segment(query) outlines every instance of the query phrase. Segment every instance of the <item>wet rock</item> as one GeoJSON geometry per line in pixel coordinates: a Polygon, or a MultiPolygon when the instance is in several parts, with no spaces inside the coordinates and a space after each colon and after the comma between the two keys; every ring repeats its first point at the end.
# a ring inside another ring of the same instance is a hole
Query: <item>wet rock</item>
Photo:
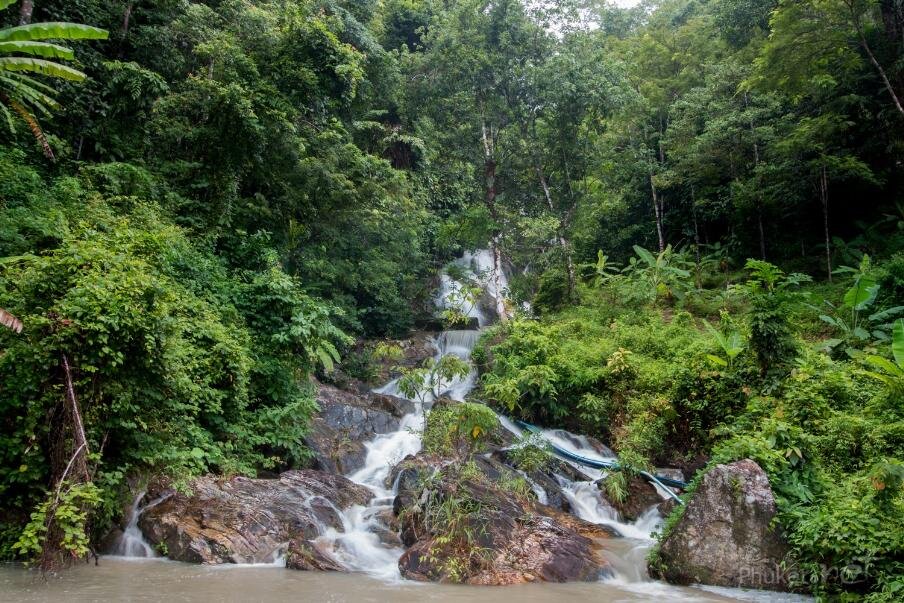
{"type": "Polygon", "coordinates": [[[787,582],[780,566],[790,549],[780,533],[770,525],[776,514],[776,506],[767,476],[754,461],[747,459],[724,465],[717,465],[704,476],[678,522],[661,543],[657,562],[652,565],[651,571],[671,582],[686,584],[693,583],[774,590],[785,590],[787,582]]]}
{"type": "Polygon", "coordinates": [[[320,410],[313,418],[305,443],[313,453],[313,468],[334,473],[347,474],[364,466],[367,452],[365,442],[370,441],[375,435],[399,430],[400,418],[414,407],[408,402],[388,395],[356,394],[327,385],[319,385],[317,399],[320,410]]]}
{"type": "Polygon", "coordinates": [[[392,508],[387,508],[376,513],[376,526],[372,529],[376,534],[382,544],[392,548],[402,547],[403,543],[400,533],[400,524],[392,508]]]}
{"type": "Polygon", "coordinates": [[[421,453],[415,456],[410,454],[393,468],[389,477],[389,481],[396,486],[396,495],[393,502],[392,510],[397,519],[395,524],[402,543],[406,546],[412,546],[418,539],[416,521],[411,521],[419,508],[417,504],[423,485],[427,479],[439,470],[447,462],[442,459],[421,453]]]}
{"type": "Polygon", "coordinates": [[[124,535],[124,531],[120,527],[115,527],[108,532],[101,540],[98,544],[97,550],[106,554],[116,554],[120,543],[124,535]]]}
{"type": "Polygon", "coordinates": [[[569,511],[564,511],[537,503],[532,506],[534,512],[554,519],[562,525],[586,537],[593,539],[599,539],[618,538],[622,536],[613,526],[591,523],[574,515],[569,511]]]}
{"type": "Polygon", "coordinates": [[[652,506],[662,503],[663,499],[654,486],[640,476],[633,476],[627,481],[626,496],[620,501],[607,497],[608,501],[619,513],[622,518],[629,521],[634,521],[645,511],[652,506]]]}
{"type": "Polygon", "coordinates": [[[411,368],[422,364],[425,359],[435,356],[434,334],[446,328],[441,324],[424,326],[426,330],[413,331],[406,338],[395,340],[362,340],[356,343],[348,357],[352,358],[365,359],[366,368],[362,376],[360,368],[356,370],[344,363],[327,376],[329,382],[342,389],[361,394],[367,394],[375,387],[383,385],[398,376],[397,367],[411,368]],[[370,351],[378,342],[398,346],[401,351],[401,358],[376,359],[370,358],[370,351]]]}
{"type": "Polygon", "coordinates": [[[277,480],[238,477],[220,481],[208,475],[191,482],[191,495],[175,492],[143,513],[138,524],[147,540],[174,560],[208,564],[231,563],[266,563],[289,551],[294,541],[293,565],[300,567],[328,566],[335,562],[325,553],[316,550],[310,542],[326,527],[343,530],[338,510],[367,503],[373,495],[370,491],[341,476],[310,470],[284,472],[277,480]]]}
{"type": "Polygon", "coordinates": [[[369,397],[370,405],[373,409],[388,412],[394,417],[401,419],[406,415],[415,411],[415,403],[410,400],[386,394],[371,393],[369,397]]]}
{"type": "Polygon", "coordinates": [[[287,546],[286,559],[286,568],[291,569],[310,571],[343,571],[342,567],[329,553],[318,548],[315,543],[304,540],[292,539],[287,546]]]}
{"type": "MultiPolygon", "coordinates": [[[[557,475],[562,476],[574,481],[578,481],[587,479],[566,463],[556,458],[551,458],[547,466],[526,473],[527,477],[544,491],[546,498],[546,505],[559,510],[567,512],[571,511],[571,506],[560,485],[557,475]]],[[[492,453],[493,458],[513,469],[518,470],[519,468],[512,455],[510,450],[500,448],[492,453]]]]}
{"type": "Polygon", "coordinates": [[[420,471],[423,476],[431,465],[425,459],[414,457],[399,474],[399,494],[394,507],[400,518],[403,540],[409,547],[398,563],[402,575],[410,579],[438,581],[459,581],[474,584],[498,585],[538,581],[562,582],[580,580],[595,580],[611,570],[601,554],[600,539],[610,536],[606,530],[577,518],[537,504],[530,498],[523,498],[504,489],[503,483],[518,476],[511,469],[491,458],[475,458],[479,473],[462,474],[459,466],[449,465],[433,468],[437,473],[426,483],[422,480],[409,490],[402,485],[417,483],[412,479],[406,482],[406,472],[420,471]]]}
{"type": "Polygon", "coordinates": [[[657,505],[657,509],[661,517],[666,518],[674,511],[678,504],[672,497],[663,501],[657,505]]]}

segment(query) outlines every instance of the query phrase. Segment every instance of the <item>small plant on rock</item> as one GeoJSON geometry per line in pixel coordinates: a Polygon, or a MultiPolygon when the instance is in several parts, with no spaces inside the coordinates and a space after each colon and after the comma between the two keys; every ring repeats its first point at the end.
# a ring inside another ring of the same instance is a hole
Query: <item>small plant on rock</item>
{"type": "Polygon", "coordinates": [[[514,465],[518,468],[528,473],[532,473],[536,471],[542,471],[548,468],[554,458],[551,453],[548,441],[539,434],[532,433],[528,435],[521,436],[518,440],[509,450],[509,454],[514,465]]]}
{"type": "Polygon", "coordinates": [[[471,367],[467,362],[452,354],[447,354],[438,359],[430,358],[426,359],[420,367],[414,368],[397,367],[402,374],[399,381],[399,388],[406,397],[425,403],[437,398],[441,395],[442,389],[455,379],[465,378],[470,373],[471,367]]]}
{"type": "Polygon", "coordinates": [[[453,457],[463,465],[483,444],[488,436],[498,425],[498,419],[493,411],[484,404],[466,402],[440,406],[433,409],[428,415],[423,440],[425,450],[430,453],[453,457]]]}

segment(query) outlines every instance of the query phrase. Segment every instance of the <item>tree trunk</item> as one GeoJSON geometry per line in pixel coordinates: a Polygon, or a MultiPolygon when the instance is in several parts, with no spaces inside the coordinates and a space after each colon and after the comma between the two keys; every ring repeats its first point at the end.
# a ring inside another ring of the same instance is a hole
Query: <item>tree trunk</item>
{"type": "Polygon", "coordinates": [[[495,307],[500,322],[506,322],[509,318],[501,283],[501,276],[503,272],[500,244],[500,235],[496,234],[493,238],[492,244],[493,260],[493,277],[495,292],[495,307]]]}
{"type": "Polygon", "coordinates": [[[134,2],[129,1],[124,11],[121,29],[121,33],[123,38],[127,36],[129,32],[130,20],[134,5],[134,2]]]}
{"type": "MultiPolygon", "coordinates": [[[[485,204],[494,222],[498,226],[498,214],[495,204],[495,200],[497,196],[496,183],[496,172],[497,164],[494,153],[495,147],[492,134],[488,129],[485,121],[482,121],[481,126],[482,141],[484,149],[485,197],[485,204]]],[[[493,272],[492,277],[495,290],[495,301],[496,311],[500,322],[508,321],[508,314],[501,285],[502,263],[500,246],[501,242],[501,235],[498,231],[493,234],[491,242],[491,249],[493,256],[493,272]]]]}
{"type": "Polygon", "coordinates": [[[660,205],[660,201],[655,184],[652,166],[650,164],[649,175],[656,226],[657,232],[659,253],[663,252],[665,248],[665,243],[663,230],[662,209],[660,205]]]}
{"type": "MultiPolygon", "coordinates": [[[[73,560],[72,554],[66,543],[67,535],[56,515],[64,489],[91,482],[91,474],[88,468],[89,450],[81,414],[75,393],[71,368],[66,354],[61,355],[61,364],[65,389],[64,396],[65,400],[60,409],[51,420],[51,433],[50,452],[52,481],[54,492],[45,515],[44,538],[38,564],[43,572],[55,571],[73,560]]],[[[81,511],[88,512],[83,504],[81,511]]]]}
{"type": "Polygon", "coordinates": [[[695,195],[694,186],[691,187],[692,205],[692,213],[694,232],[694,239],[695,243],[694,247],[695,253],[695,264],[696,268],[695,275],[695,283],[698,289],[702,288],[701,268],[700,240],[697,216],[695,195]]]}
{"type": "Polygon", "coordinates": [[[859,15],[857,15],[852,1],[848,4],[852,20],[856,28],[861,46],[867,55],[871,64],[875,67],[898,112],[904,116],[904,107],[885,70],[881,65],[873,53],[865,35],[861,24],[859,15]]]}
{"type": "Polygon", "coordinates": [[[33,0],[22,0],[20,7],[19,18],[19,25],[27,25],[31,23],[34,6],[33,0]]]}
{"type": "Polygon", "coordinates": [[[762,211],[762,207],[758,203],[757,210],[757,216],[759,236],[760,249],[761,259],[765,261],[766,259],[766,252],[764,231],[762,211]]]}
{"type": "MultiPolygon", "coordinates": [[[[762,213],[762,199],[759,190],[759,182],[756,182],[757,189],[756,194],[756,202],[757,220],[761,260],[766,260],[766,249],[762,213]]],[[[751,115],[749,123],[753,148],[754,160],[754,171],[758,167],[759,161],[759,151],[754,122],[751,115]]],[[[745,90],[744,99],[745,109],[749,109],[749,99],[748,94],[745,90]]]]}
{"type": "MultiPolygon", "coordinates": [[[[576,276],[570,246],[562,233],[565,227],[564,223],[560,223],[556,237],[558,243],[563,253],[567,277],[568,290],[567,291],[568,299],[573,301],[576,284],[576,276]]],[[[548,206],[552,214],[556,214],[555,208],[550,190],[543,171],[538,162],[535,158],[535,168],[548,206]]]]}
{"type": "MultiPolygon", "coordinates": [[[[86,481],[90,481],[90,476],[87,467],[87,457],[89,452],[84,427],[78,402],[75,394],[71,371],[67,356],[63,353],[62,360],[66,385],[66,396],[70,406],[69,410],[71,415],[73,443],[76,453],[72,456],[75,462],[73,466],[77,472],[83,475],[86,481]]],[[[65,473],[61,479],[65,479],[65,473]]]]}
{"type": "Polygon", "coordinates": [[[823,164],[821,171],[820,178],[820,194],[823,210],[824,236],[826,259],[826,263],[829,283],[832,283],[832,267],[828,208],[828,196],[827,173],[826,168],[823,164]]]}

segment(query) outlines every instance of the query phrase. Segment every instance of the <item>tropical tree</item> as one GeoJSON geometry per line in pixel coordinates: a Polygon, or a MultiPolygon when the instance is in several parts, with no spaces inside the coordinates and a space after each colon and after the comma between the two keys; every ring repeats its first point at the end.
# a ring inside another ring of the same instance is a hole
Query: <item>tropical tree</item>
{"type": "MultiPolygon", "coordinates": [[[[64,22],[47,22],[22,25],[0,29],[0,110],[11,132],[15,131],[14,113],[27,124],[48,158],[54,159],[53,152],[36,118],[35,113],[49,115],[51,110],[59,108],[59,104],[53,99],[54,89],[34,78],[32,74],[73,81],[83,81],[86,77],[85,73],[56,60],[71,60],[75,59],[74,50],[48,41],[57,40],[106,39],[109,35],[106,30],[81,24],[64,22]]],[[[8,8],[16,0],[0,0],[0,10],[8,8]]]]}

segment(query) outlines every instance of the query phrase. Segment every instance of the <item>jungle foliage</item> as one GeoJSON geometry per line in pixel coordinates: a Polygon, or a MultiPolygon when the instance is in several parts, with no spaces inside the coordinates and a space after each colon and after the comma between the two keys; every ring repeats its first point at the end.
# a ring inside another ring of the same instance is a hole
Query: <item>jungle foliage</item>
{"type": "MultiPolygon", "coordinates": [[[[747,458],[755,459],[769,474],[779,508],[779,521],[794,550],[787,568],[796,586],[830,597],[864,595],[871,601],[894,601],[900,592],[904,461],[904,411],[900,363],[904,358],[904,319],[896,319],[866,338],[853,338],[843,354],[832,341],[845,330],[819,318],[827,303],[854,306],[863,282],[876,283],[887,269],[864,260],[858,269],[838,270],[836,284],[828,289],[799,274],[788,274],[772,264],[752,259],[733,285],[726,275],[716,289],[698,290],[680,299],[661,295],[641,306],[620,293],[631,288],[647,289],[650,281],[619,273],[603,283],[591,276],[579,289],[580,303],[540,318],[521,317],[493,328],[484,335],[475,356],[484,369],[480,396],[506,412],[535,423],[565,427],[579,433],[592,434],[613,446],[623,464],[634,470],[666,466],[681,466],[688,475],[701,475],[707,466],[747,458]],[[721,305],[728,290],[731,304],[721,305]]],[[[870,310],[886,317],[897,310],[885,305],[870,310]]],[[[693,275],[687,274],[682,286],[692,289],[693,275]]],[[[706,279],[719,282],[719,274],[706,274],[706,279]]]]}
{"type": "MultiPolygon", "coordinates": [[[[902,327],[904,216],[901,177],[904,14],[894,2],[731,0],[662,0],[622,9],[597,0],[540,3],[515,0],[128,0],[1,0],[0,19],[0,275],[0,334],[0,523],[0,557],[36,557],[46,541],[77,558],[120,512],[128,482],[164,473],[178,484],[201,472],[256,474],[305,462],[301,436],[315,407],[309,377],[332,369],[354,337],[399,336],[432,314],[433,274],[461,251],[490,246],[494,263],[509,272],[509,304],[496,307],[515,316],[487,334],[475,356],[484,374],[479,395],[513,415],[604,437],[629,468],[669,462],[693,471],[708,462],[751,456],[770,473],[805,586],[828,595],[893,600],[901,594],[902,327]],[[844,581],[820,575],[819,564],[870,568],[844,581]]],[[[430,441],[468,456],[492,422],[489,416],[436,413],[430,441]]],[[[450,360],[410,370],[412,388],[465,371],[450,360]]],[[[482,292],[468,287],[445,320],[460,323],[482,292]]]]}

